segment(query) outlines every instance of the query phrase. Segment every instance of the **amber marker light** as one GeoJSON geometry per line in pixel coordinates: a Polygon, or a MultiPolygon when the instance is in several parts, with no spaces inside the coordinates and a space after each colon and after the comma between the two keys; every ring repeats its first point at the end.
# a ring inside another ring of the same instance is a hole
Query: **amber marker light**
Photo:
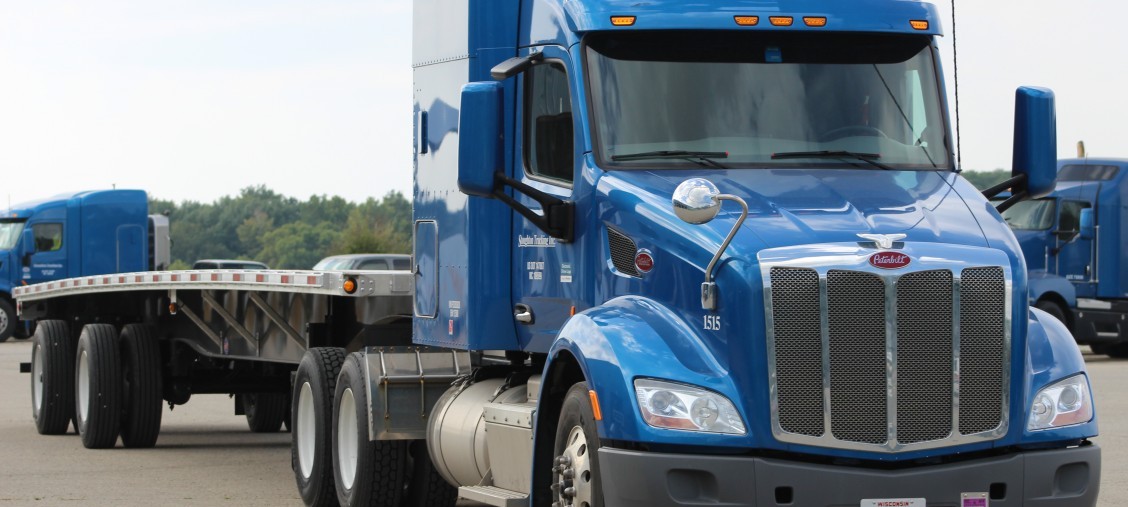
{"type": "Polygon", "coordinates": [[[929,21],[925,20],[911,20],[910,23],[911,27],[917,30],[928,30],[930,25],[929,26],[929,21]]]}
{"type": "Polygon", "coordinates": [[[611,16],[611,22],[613,26],[632,26],[636,20],[636,16],[611,16]]]}
{"type": "Polygon", "coordinates": [[[787,16],[772,16],[768,18],[773,26],[791,26],[794,20],[793,17],[787,16]]]}
{"type": "Polygon", "coordinates": [[[804,17],[803,19],[806,26],[811,27],[825,27],[827,23],[827,17],[804,17]]]}
{"type": "Polygon", "coordinates": [[[735,23],[740,26],[756,26],[759,22],[759,16],[734,16],[735,23]]]}
{"type": "Polygon", "coordinates": [[[593,416],[596,421],[602,420],[602,416],[598,398],[595,390],[589,390],[589,396],[593,412],[593,416]]]}
{"type": "Polygon", "coordinates": [[[343,290],[348,294],[352,294],[356,292],[357,288],[357,281],[353,278],[347,278],[344,282],[342,286],[343,290]]]}

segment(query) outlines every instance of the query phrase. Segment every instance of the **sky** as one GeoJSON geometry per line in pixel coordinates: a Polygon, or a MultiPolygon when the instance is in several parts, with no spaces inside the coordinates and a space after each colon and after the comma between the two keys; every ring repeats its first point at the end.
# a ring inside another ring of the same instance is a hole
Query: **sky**
{"type": "MultiPolygon", "coordinates": [[[[338,195],[355,202],[397,190],[410,197],[412,176],[411,3],[407,0],[98,0],[0,0],[0,198],[16,203],[69,191],[103,188],[140,188],[161,199],[209,202],[248,186],[263,185],[287,196],[338,195]]],[[[1091,0],[1074,0],[1067,5],[1046,0],[956,0],[959,58],[961,158],[965,170],[1011,169],[1014,89],[1024,84],[1053,88],[1057,97],[1059,157],[1074,156],[1076,141],[1085,140],[1090,156],[1128,156],[1128,143],[1123,143],[1128,100],[1118,95],[1128,75],[1120,53],[1128,3],[1091,0]]],[[[939,42],[950,95],[954,93],[951,0],[938,4],[946,34],[939,42]]]]}

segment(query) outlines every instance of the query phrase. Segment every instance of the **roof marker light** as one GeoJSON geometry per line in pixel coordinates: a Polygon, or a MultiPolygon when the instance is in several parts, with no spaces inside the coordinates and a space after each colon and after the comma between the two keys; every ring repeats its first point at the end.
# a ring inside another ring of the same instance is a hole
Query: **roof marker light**
{"type": "Polygon", "coordinates": [[[738,15],[733,18],[738,26],[756,26],[759,22],[759,16],[742,16],[738,15]]]}
{"type": "Polygon", "coordinates": [[[631,26],[635,24],[636,18],[635,16],[611,16],[611,22],[613,26],[631,26]]]}
{"type": "Polygon", "coordinates": [[[913,29],[920,30],[928,30],[930,25],[929,26],[929,21],[925,20],[910,20],[910,24],[913,29]]]}
{"type": "Polygon", "coordinates": [[[827,17],[804,17],[803,19],[806,26],[811,27],[825,27],[827,23],[827,17]]]}
{"type": "Polygon", "coordinates": [[[792,26],[794,19],[790,16],[770,16],[769,19],[773,26],[792,26]]]}

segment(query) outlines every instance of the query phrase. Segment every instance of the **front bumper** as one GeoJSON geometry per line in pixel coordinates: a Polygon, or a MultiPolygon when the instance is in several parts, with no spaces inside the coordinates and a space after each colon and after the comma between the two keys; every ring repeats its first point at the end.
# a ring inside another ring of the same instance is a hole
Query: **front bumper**
{"type": "Polygon", "coordinates": [[[806,463],[766,458],[651,453],[605,448],[599,450],[602,487],[606,505],[620,507],[654,507],[707,506],[720,507],[811,506],[859,506],[862,499],[903,498],[925,498],[928,507],[960,507],[961,492],[990,492],[990,507],[1023,506],[1094,506],[1098,497],[1100,473],[1100,450],[1095,444],[1083,447],[1024,452],[989,458],[902,470],[886,470],[806,463]]]}

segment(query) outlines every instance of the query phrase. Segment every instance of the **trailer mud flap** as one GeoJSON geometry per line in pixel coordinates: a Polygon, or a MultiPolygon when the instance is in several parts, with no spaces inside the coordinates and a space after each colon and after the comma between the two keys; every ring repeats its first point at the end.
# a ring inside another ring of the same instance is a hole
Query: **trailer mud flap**
{"type": "Polygon", "coordinates": [[[407,440],[422,439],[426,438],[427,420],[436,402],[457,378],[470,372],[470,356],[468,352],[428,347],[373,347],[364,349],[369,406],[369,440],[407,440]]]}

